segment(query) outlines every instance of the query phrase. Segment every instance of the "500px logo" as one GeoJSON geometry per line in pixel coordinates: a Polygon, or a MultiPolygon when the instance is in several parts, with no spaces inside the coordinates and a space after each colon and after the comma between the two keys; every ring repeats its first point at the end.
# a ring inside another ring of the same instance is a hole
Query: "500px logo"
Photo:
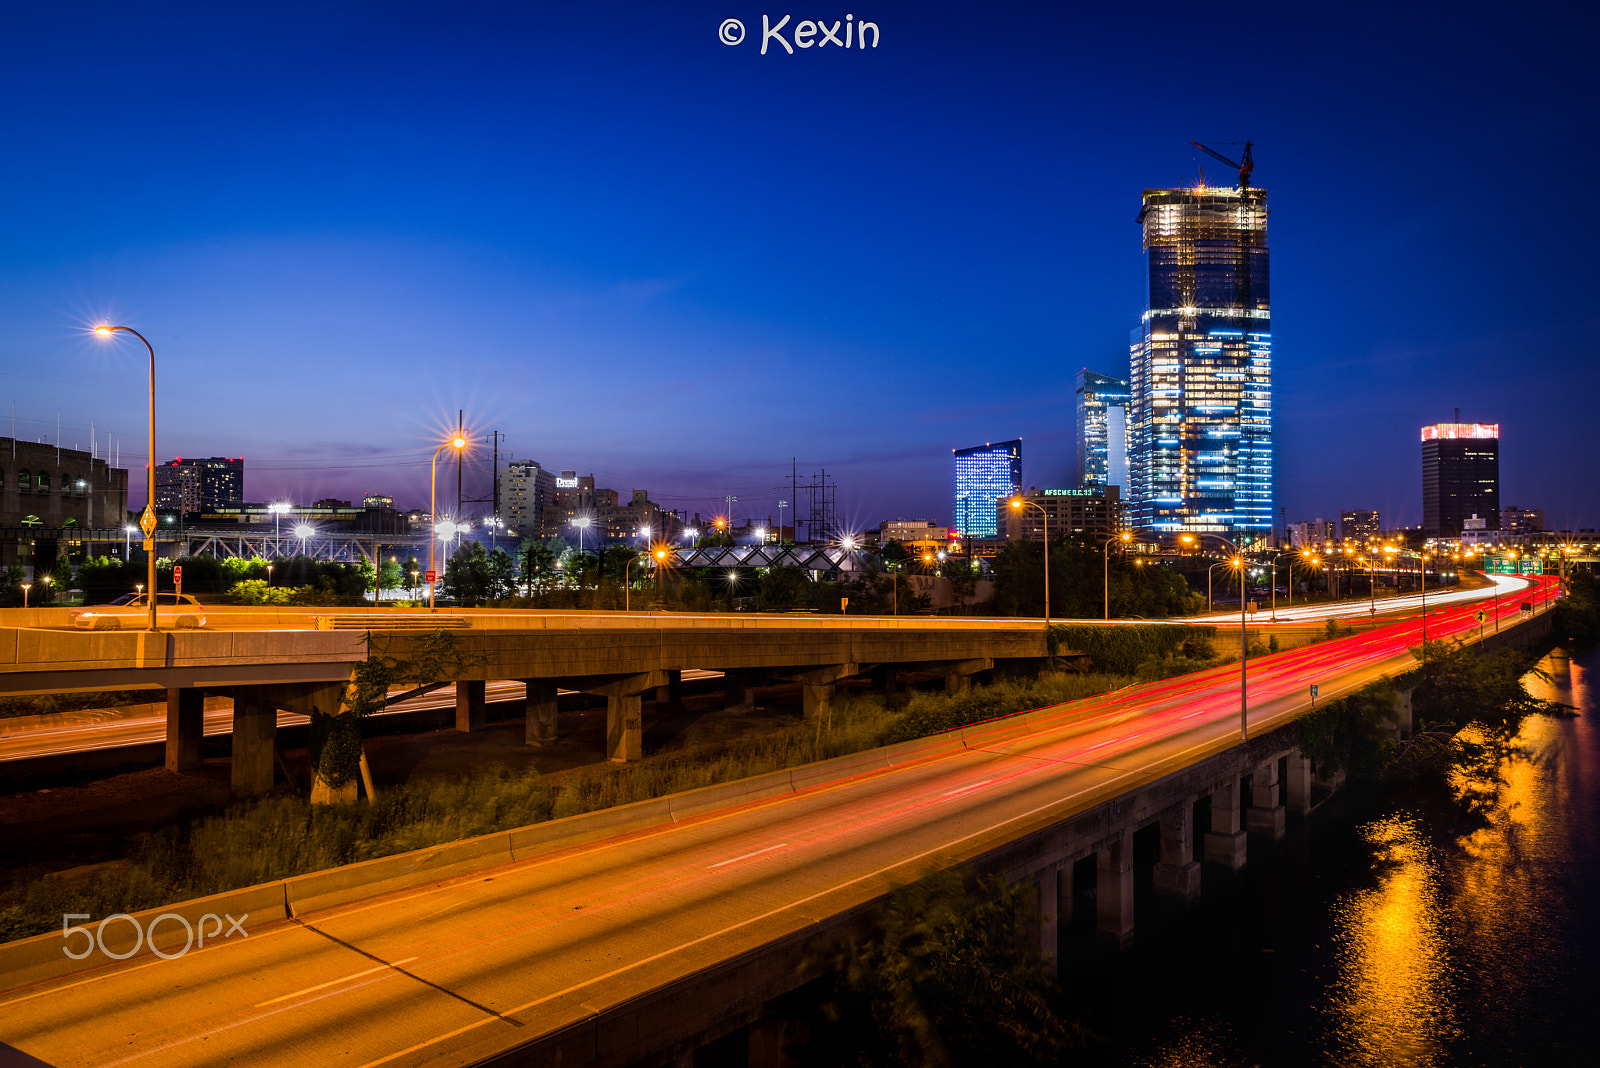
{"type": "Polygon", "coordinates": [[[206,938],[220,935],[224,940],[236,932],[242,937],[249,937],[242,925],[248,918],[248,913],[235,920],[230,914],[220,917],[212,912],[201,916],[197,925],[192,925],[186,917],[172,913],[163,913],[150,920],[147,928],[141,927],[139,921],[129,914],[121,913],[106,916],[91,932],[89,926],[73,926],[71,920],[92,918],[90,914],[63,914],[63,939],[69,943],[75,934],[85,937],[82,952],[75,952],[71,945],[64,945],[63,950],[68,959],[81,960],[98,950],[112,960],[124,960],[136,954],[148,940],[151,952],[164,959],[176,959],[186,954],[191,947],[204,948],[206,938]],[[120,920],[131,924],[135,936],[132,947],[121,953],[114,952],[106,946],[105,933],[107,925],[120,920]],[[158,948],[155,940],[157,926],[169,919],[184,928],[186,939],[182,948],[173,952],[158,948]],[[230,924],[228,930],[223,934],[223,918],[230,924]],[[215,923],[211,930],[207,931],[208,922],[215,923]]]}
{"type": "MultiPolygon", "coordinates": [[[[767,55],[769,44],[781,46],[787,54],[794,55],[796,49],[822,48],[832,46],[844,49],[854,48],[861,50],[878,48],[881,30],[877,23],[864,20],[856,20],[852,13],[834,21],[806,19],[796,22],[786,38],[784,31],[793,16],[786,14],[775,24],[771,23],[768,14],[762,14],[762,33],[760,54],[767,55]],[[871,44],[867,43],[870,32],[871,44]]],[[[727,18],[719,25],[718,36],[723,45],[738,46],[744,42],[746,35],[745,25],[738,18],[727,18]]]]}

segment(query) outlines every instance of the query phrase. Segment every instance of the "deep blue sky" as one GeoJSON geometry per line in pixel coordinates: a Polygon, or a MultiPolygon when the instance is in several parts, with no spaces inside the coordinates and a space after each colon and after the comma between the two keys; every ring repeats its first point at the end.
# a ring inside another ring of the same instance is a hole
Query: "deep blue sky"
{"type": "Polygon", "coordinates": [[[1367,506],[1402,524],[1420,521],[1419,426],[1452,418],[1502,423],[1502,503],[1546,508],[1552,526],[1600,526],[1597,360],[1600,213],[1592,209],[1600,112],[1590,5],[1139,5],[870,3],[451,3],[6,4],[0,73],[5,162],[0,168],[0,380],[16,403],[18,435],[86,444],[90,422],[119,441],[125,467],[143,462],[143,349],[90,339],[84,328],[105,317],[139,327],[159,357],[158,455],[244,455],[249,499],[393,493],[402,505],[426,504],[428,454],[461,408],[476,432],[503,431],[506,450],[695,512],[737,493],[736,514],[770,514],[792,458],[837,480],[842,511],[861,526],[896,516],[950,519],[950,448],[1023,436],[1026,483],[1066,485],[1072,468],[1072,375],[1082,366],[1125,374],[1128,334],[1141,309],[1140,190],[1192,182],[1201,160],[1188,141],[1255,141],[1256,183],[1270,191],[1279,495],[1291,521],[1367,506]],[[848,12],[882,26],[879,49],[758,54],[762,13],[837,20],[848,12]],[[747,24],[742,46],[719,43],[718,23],[733,16],[747,24]]]}

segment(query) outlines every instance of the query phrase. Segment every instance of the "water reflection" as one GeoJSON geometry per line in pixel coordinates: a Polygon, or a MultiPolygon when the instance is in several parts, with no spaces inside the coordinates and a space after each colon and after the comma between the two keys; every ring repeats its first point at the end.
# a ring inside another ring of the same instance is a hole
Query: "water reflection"
{"type": "Polygon", "coordinates": [[[1424,1066],[1444,1063],[1445,1044],[1457,1032],[1440,869],[1418,818],[1396,815],[1362,828],[1379,868],[1377,885],[1354,893],[1335,906],[1334,918],[1339,954],[1339,979],[1331,1006],[1338,1020],[1334,1027],[1347,1063],[1378,1065],[1401,1063],[1424,1066]]]}

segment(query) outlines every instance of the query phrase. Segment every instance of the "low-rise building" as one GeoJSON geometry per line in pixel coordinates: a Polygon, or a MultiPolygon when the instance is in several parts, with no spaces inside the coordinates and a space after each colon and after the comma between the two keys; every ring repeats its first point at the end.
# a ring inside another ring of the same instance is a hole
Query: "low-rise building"
{"type": "Polygon", "coordinates": [[[997,524],[1008,541],[1020,540],[1043,541],[1047,531],[1051,538],[1078,536],[1091,541],[1115,537],[1122,531],[1123,518],[1120,488],[1114,484],[1074,488],[1031,488],[1022,498],[1025,503],[1020,507],[1012,507],[1009,499],[1003,499],[996,504],[997,524]]]}

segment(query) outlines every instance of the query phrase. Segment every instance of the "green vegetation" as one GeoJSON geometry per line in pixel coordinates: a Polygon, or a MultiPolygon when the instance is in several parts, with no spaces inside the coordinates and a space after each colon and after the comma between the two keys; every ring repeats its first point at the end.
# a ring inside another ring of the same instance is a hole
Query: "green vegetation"
{"type": "Polygon", "coordinates": [[[1060,1065],[1087,1042],[1088,1033],[1065,1013],[1065,994],[1049,974],[1021,920],[1033,891],[1030,883],[1009,884],[999,876],[968,879],[947,871],[937,872],[895,892],[876,914],[873,935],[844,944],[809,963],[833,974],[833,991],[810,1028],[811,1044],[796,1053],[808,1064],[870,1068],[951,1068],[968,1065],[1060,1065]]]}
{"type": "Polygon", "coordinates": [[[87,709],[99,709],[164,702],[165,690],[153,689],[39,695],[23,697],[0,697],[0,719],[37,715],[48,715],[87,709]]]}
{"type": "Polygon", "coordinates": [[[1094,667],[1101,671],[1124,674],[1137,674],[1145,678],[1158,678],[1220,663],[1212,644],[1218,628],[1212,626],[1190,626],[1170,624],[1132,624],[1113,627],[1085,625],[1051,625],[1047,633],[1047,646],[1053,656],[1064,650],[1087,655],[1094,667]]]}
{"type": "MultiPolygon", "coordinates": [[[[1156,618],[1191,614],[1197,603],[1182,576],[1164,565],[1142,564],[1115,551],[1107,561],[1100,546],[1071,538],[1052,539],[1049,549],[1051,616],[1061,618],[1098,618],[1103,614],[1106,585],[1109,581],[1110,611],[1114,617],[1156,618]]],[[[996,589],[989,607],[994,614],[1038,616],[1043,613],[1044,548],[1040,543],[1021,541],[1008,543],[991,562],[996,589]]]]}
{"type": "Polygon", "coordinates": [[[1590,643],[1600,639],[1600,581],[1592,571],[1575,570],[1566,577],[1565,595],[1556,607],[1555,624],[1557,634],[1573,640],[1590,643]]]}
{"type": "MultiPolygon", "coordinates": [[[[0,941],[47,931],[63,912],[129,912],[170,902],[738,779],[852,753],[976,720],[1104,691],[1133,681],[1122,677],[1049,675],[1033,680],[1004,681],[957,696],[917,693],[897,708],[872,695],[838,695],[827,730],[796,718],[778,727],[747,731],[743,720],[718,717],[687,730],[679,747],[630,765],[593,765],[552,779],[493,768],[461,780],[416,782],[383,790],[373,803],[314,805],[299,796],[256,799],[135,841],[127,859],[82,879],[48,875],[20,885],[0,898],[0,941]]],[[[406,673],[415,678],[419,660],[454,655],[449,643],[439,641],[387,667],[382,649],[355,689],[355,711],[373,708],[381,687],[406,673]]],[[[323,742],[329,778],[349,782],[359,750],[323,742]]]]}

